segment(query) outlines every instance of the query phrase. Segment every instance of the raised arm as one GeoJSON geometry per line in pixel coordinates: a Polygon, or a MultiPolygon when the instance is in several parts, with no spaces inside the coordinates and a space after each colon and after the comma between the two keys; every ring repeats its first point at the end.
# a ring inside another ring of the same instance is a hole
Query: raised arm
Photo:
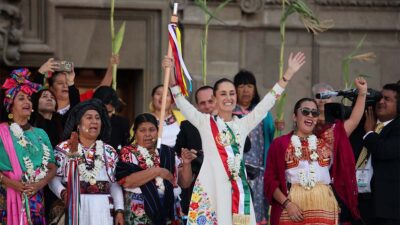
{"type": "Polygon", "coordinates": [[[269,91],[260,103],[255,107],[253,111],[244,117],[240,121],[240,125],[249,132],[257,126],[267,114],[270,109],[274,106],[276,100],[281,94],[288,83],[292,78],[297,71],[304,65],[305,61],[305,54],[299,51],[296,55],[290,54],[288,62],[288,68],[282,78],[274,86],[271,91],[269,91]]]}
{"type": "Polygon", "coordinates": [[[96,89],[101,86],[111,86],[112,82],[112,71],[113,65],[118,65],[120,61],[119,59],[119,55],[117,54],[112,54],[112,56],[110,57],[108,66],[105,74],[99,85],[94,89],[96,89]]]}
{"type": "Polygon", "coordinates": [[[168,57],[165,57],[162,63],[164,69],[168,67],[171,68],[171,72],[169,81],[170,81],[169,85],[176,104],[176,105],[180,110],[186,119],[192,123],[195,127],[199,127],[200,126],[202,120],[203,122],[206,118],[208,116],[200,112],[188,101],[186,99],[183,95],[179,86],[176,85],[176,82],[175,77],[173,73],[173,59],[168,57]]]}
{"type": "Polygon", "coordinates": [[[354,106],[351,114],[349,118],[350,119],[345,120],[344,124],[344,128],[348,137],[355,129],[358,125],[364,113],[366,97],[367,93],[367,83],[365,79],[361,77],[359,77],[355,79],[355,84],[359,93],[356,100],[356,104],[354,106]]]}

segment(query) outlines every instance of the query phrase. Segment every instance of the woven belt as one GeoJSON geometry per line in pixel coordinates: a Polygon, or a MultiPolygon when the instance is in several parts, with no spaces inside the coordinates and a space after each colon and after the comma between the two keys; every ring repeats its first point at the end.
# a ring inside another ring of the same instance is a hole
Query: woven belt
{"type": "Polygon", "coordinates": [[[110,183],[107,181],[97,181],[96,184],[92,185],[90,185],[90,183],[82,181],[80,183],[81,194],[110,194],[110,183]]]}

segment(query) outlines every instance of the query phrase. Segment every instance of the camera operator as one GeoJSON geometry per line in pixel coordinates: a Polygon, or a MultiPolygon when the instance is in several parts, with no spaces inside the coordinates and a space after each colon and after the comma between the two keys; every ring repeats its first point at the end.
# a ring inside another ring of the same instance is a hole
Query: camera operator
{"type": "MultiPolygon", "coordinates": [[[[354,82],[357,88],[359,94],[357,96],[356,102],[354,106],[351,114],[349,118],[344,121],[344,126],[347,136],[351,136],[350,135],[358,125],[363,115],[365,106],[365,102],[367,93],[367,83],[365,79],[361,77],[357,77],[354,82]]],[[[318,105],[320,111],[320,115],[318,119],[317,130],[317,134],[324,130],[325,125],[329,124],[325,120],[325,104],[330,103],[334,101],[333,97],[325,99],[321,99],[315,98],[318,105]]],[[[324,84],[315,84],[312,89],[314,96],[317,94],[322,93],[326,91],[333,91],[333,89],[330,85],[324,84]]]]}
{"type": "Polygon", "coordinates": [[[395,83],[384,85],[381,92],[382,98],[376,103],[375,107],[376,119],[372,107],[369,107],[365,114],[366,116],[364,127],[366,133],[363,138],[363,144],[368,153],[372,156],[372,162],[373,174],[371,183],[372,193],[372,203],[369,207],[376,219],[368,224],[381,225],[396,225],[400,224],[400,86],[395,83]]]}
{"type": "MultiPolygon", "coordinates": [[[[333,122],[326,121],[325,110],[325,104],[330,103],[334,101],[333,97],[325,99],[315,99],[318,105],[320,113],[317,124],[315,132],[318,136],[326,135],[327,132],[333,131],[336,137],[333,144],[335,147],[334,157],[336,156],[337,152],[341,152],[341,148],[346,148],[351,147],[350,144],[347,145],[343,143],[349,143],[348,137],[355,130],[359,123],[362,117],[364,112],[367,92],[367,83],[365,79],[361,77],[357,77],[354,81],[358,91],[358,93],[354,107],[349,118],[343,121],[338,119],[333,122]]],[[[344,205],[348,205],[347,203],[342,201],[343,197],[339,196],[336,196],[341,209],[340,218],[340,222],[349,222],[352,218],[349,209],[344,205]]],[[[315,84],[312,90],[314,95],[328,91],[333,91],[333,88],[331,86],[324,84],[315,84]]],[[[354,174],[349,174],[350,177],[354,177],[354,174]]],[[[347,186],[354,185],[356,184],[345,184],[347,186]]],[[[355,161],[354,158],[350,161],[355,161]]]]}

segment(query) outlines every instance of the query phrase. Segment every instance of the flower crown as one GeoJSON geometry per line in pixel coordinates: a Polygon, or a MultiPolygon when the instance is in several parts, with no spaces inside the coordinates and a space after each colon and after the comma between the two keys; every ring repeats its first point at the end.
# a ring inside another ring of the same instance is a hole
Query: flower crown
{"type": "Polygon", "coordinates": [[[3,102],[4,106],[5,107],[7,112],[10,112],[10,107],[14,99],[18,92],[22,91],[30,96],[35,92],[41,90],[42,86],[39,84],[29,81],[29,76],[31,75],[30,71],[26,68],[21,68],[19,69],[13,70],[10,75],[10,78],[7,78],[2,87],[5,91],[5,97],[3,102]]]}

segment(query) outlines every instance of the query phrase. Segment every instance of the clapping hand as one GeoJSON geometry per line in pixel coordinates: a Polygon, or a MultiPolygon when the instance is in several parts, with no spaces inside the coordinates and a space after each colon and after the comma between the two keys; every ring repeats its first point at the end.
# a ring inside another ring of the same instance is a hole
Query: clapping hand
{"type": "Polygon", "coordinates": [[[197,159],[197,151],[193,149],[189,150],[186,148],[182,148],[181,155],[182,161],[183,159],[183,164],[190,164],[196,157],[197,159]]]}

